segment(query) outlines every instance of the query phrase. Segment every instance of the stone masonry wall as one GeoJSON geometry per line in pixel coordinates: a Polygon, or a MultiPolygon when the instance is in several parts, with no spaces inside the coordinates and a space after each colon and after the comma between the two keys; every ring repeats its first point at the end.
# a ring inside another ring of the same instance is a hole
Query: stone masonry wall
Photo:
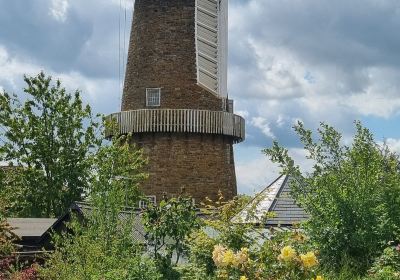
{"type": "Polygon", "coordinates": [[[171,197],[179,195],[184,188],[186,194],[192,196],[198,204],[207,197],[214,201],[218,199],[218,194],[220,190],[226,200],[231,199],[237,195],[233,151],[231,140],[223,136],[195,134],[166,133],[164,134],[137,134],[133,136],[133,141],[138,147],[143,149],[145,156],[149,158],[149,163],[145,171],[149,173],[149,179],[142,185],[142,189],[146,195],[156,195],[158,203],[164,196],[171,197]]]}
{"type": "Polygon", "coordinates": [[[196,53],[195,40],[195,0],[136,0],[130,43],[122,107],[122,111],[146,108],[146,88],[161,88],[161,108],[192,109],[198,109],[218,111],[222,111],[222,101],[219,97],[197,85],[196,53]]]}

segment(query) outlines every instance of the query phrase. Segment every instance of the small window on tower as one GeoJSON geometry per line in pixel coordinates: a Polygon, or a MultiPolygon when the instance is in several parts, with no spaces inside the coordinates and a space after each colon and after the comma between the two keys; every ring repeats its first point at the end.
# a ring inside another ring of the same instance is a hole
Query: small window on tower
{"type": "Polygon", "coordinates": [[[147,88],[146,91],[146,106],[151,107],[156,107],[160,106],[161,90],[160,88],[147,88]]]}

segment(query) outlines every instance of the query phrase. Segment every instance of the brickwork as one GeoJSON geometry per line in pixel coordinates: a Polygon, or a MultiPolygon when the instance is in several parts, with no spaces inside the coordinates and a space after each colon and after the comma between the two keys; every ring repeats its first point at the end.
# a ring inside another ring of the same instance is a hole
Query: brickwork
{"type": "Polygon", "coordinates": [[[143,184],[142,188],[146,195],[157,195],[157,202],[165,194],[169,197],[180,194],[183,187],[186,194],[191,195],[197,203],[201,202],[207,197],[213,200],[217,200],[219,191],[223,194],[225,199],[231,199],[237,194],[233,152],[231,140],[223,136],[217,136],[197,134],[186,134],[175,133],[171,134],[136,134],[133,139],[133,143],[143,149],[145,156],[149,158],[149,164],[146,170],[150,175],[148,180],[143,184]]]}
{"type": "Polygon", "coordinates": [[[122,106],[122,111],[146,108],[146,88],[161,88],[161,108],[192,109],[200,109],[217,111],[222,110],[222,101],[219,97],[197,85],[195,34],[195,0],[135,0],[135,11],[130,42],[124,92],[122,106]]]}
{"type": "MultiPolygon", "coordinates": [[[[124,111],[146,109],[146,88],[161,88],[161,106],[156,109],[188,109],[218,111],[223,111],[221,98],[197,85],[196,53],[195,38],[195,0],[136,0],[128,57],[124,91],[121,109],[124,111]]],[[[132,142],[143,148],[145,154],[149,159],[147,171],[151,177],[142,186],[143,191],[148,195],[156,195],[159,202],[165,193],[169,197],[180,194],[182,189],[199,203],[208,197],[216,201],[220,190],[226,199],[232,199],[237,193],[236,180],[233,155],[233,138],[228,136],[190,133],[162,133],[134,133],[132,142]]]]}

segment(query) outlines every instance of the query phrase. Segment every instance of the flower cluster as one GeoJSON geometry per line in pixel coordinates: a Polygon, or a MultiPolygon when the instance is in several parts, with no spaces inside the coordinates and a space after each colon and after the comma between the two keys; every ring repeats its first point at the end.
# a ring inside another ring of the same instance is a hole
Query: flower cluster
{"type": "Polygon", "coordinates": [[[217,267],[233,267],[238,268],[245,265],[245,264],[249,262],[249,251],[247,248],[243,248],[239,251],[235,253],[232,250],[228,249],[221,245],[216,245],[214,248],[213,255],[212,253],[214,262],[217,267]]]}
{"type": "Polygon", "coordinates": [[[284,246],[286,247],[282,248],[281,253],[278,257],[278,259],[284,261],[284,262],[288,262],[291,261],[297,257],[296,251],[290,246],[284,246]]]}
{"type": "MultiPolygon", "coordinates": [[[[303,267],[307,269],[312,268],[318,265],[318,260],[314,252],[309,252],[305,254],[300,254],[300,260],[303,266],[303,267]]],[[[289,262],[294,260],[298,260],[298,257],[296,251],[291,246],[287,246],[283,248],[282,247],[280,255],[278,257],[279,260],[285,262],[289,262]]]]}
{"type": "Polygon", "coordinates": [[[311,268],[317,265],[318,263],[318,261],[314,253],[315,252],[308,252],[308,253],[304,255],[305,254],[300,255],[300,256],[302,263],[305,268],[311,268]]]}

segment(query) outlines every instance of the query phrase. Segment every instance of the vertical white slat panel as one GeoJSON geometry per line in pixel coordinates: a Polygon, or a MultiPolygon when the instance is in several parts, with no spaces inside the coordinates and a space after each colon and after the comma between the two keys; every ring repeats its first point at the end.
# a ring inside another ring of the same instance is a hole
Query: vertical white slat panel
{"type": "Polygon", "coordinates": [[[145,121],[144,131],[148,131],[149,117],[149,115],[148,117],[149,113],[148,111],[144,111],[143,114],[145,121]]]}
{"type": "Polygon", "coordinates": [[[125,124],[126,124],[125,115],[126,114],[121,114],[121,129],[124,135],[126,133],[125,124]]]}
{"type": "Polygon", "coordinates": [[[173,131],[176,132],[177,117],[176,110],[172,110],[173,116],[173,131]]]}
{"type": "Polygon", "coordinates": [[[187,132],[187,128],[188,114],[188,110],[184,110],[184,132],[187,132]]]}
{"type": "Polygon", "coordinates": [[[122,133],[124,134],[126,133],[125,128],[125,114],[121,114],[121,121],[120,125],[122,133]]]}
{"type": "Polygon", "coordinates": [[[150,110],[151,114],[150,112],[150,120],[149,122],[150,132],[154,132],[154,124],[153,126],[154,122],[154,119],[155,115],[154,117],[155,113],[154,115],[155,111],[154,110],[150,110]]]}
{"type": "Polygon", "coordinates": [[[212,113],[210,110],[208,113],[208,133],[212,133],[212,113]]]}
{"type": "Polygon", "coordinates": [[[145,125],[146,121],[145,116],[145,112],[143,109],[141,112],[140,110],[141,124],[141,132],[145,132],[145,125]]]}
{"type": "Polygon", "coordinates": [[[196,123],[195,132],[199,132],[200,122],[200,120],[199,111],[194,112],[196,113],[196,123]]]}
{"type": "Polygon", "coordinates": [[[158,110],[154,110],[155,117],[153,125],[154,129],[154,132],[158,132],[159,130],[158,131],[159,127],[159,117],[158,119],[159,112],[158,110]]]}
{"type": "Polygon", "coordinates": [[[205,111],[207,112],[204,112],[206,117],[206,121],[205,126],[206,124],[206,128],[205,132],[208,133],[209,133],[210,125],[210,116],[209,111],[205,111]]]}
{"type": "Polygon", "coordinates": [[[181,120],[181,132],[185,132],[185,111],[183,108],[181,111],[181,117],[182,115],[181,120]]]}
{"type": "Polygon", "coordinates": [[[189,132],[193,132],[194,120],[193,114],[194,114],[193,110],[190,110],[189,113],[190,118],[189,116],[189,122],[190,126],[189,128],[189,132]]]}
{"type": "Polygon", "coordinates": [[[215,112],[213,112],[213,127],[214,127],[213,129],[213,133],[216,134],[217,124],[217,113],[215,112]]]}
{"type": "Polygon", "coordinates": [[[166,111],[162,110],[160,111],[161,115],[161,130],[159,131],[164,132],[164,122],[165,124],[164,112],[166,111]]]}
{"type": "Polygon", "coordinates": [[[171,132],[170,127],[170,121],[171,123],[170,116],[170,111],[168,108],[167,115],[167,130],[165,130],[169,132],[170,130],[171,132]]]}
{"type": "Polygon", "coordinates": [[[131,132],[130,125],[131,124],[130,119],[130,112],[126,112],[128,113],[125,113],[125,131],[126,133],[131,132]]]}
{"type": "Polygon", "coordinates": [[[181,132],[181,124],[182,120],[181,115],[181,110],[179,110],[177,111],[178,119],[178,132],[181,132]]]}
{"type": "Polygon", "coordinates": [[[181,117],[181,110],[177,110],[178,120],[177,131],[180,132],[181,132],[181,120],[182,122],[181,117]]]}
{"type": "Polygon", "coordinates": [[[166,116],[166,112],[164,109],[162,112],[162,121],[163,123],[162,128],[163,126],[162,131],[164,132],[167,130],[165,129],[167,120],[166,116]]]}
{"type": "Polygon", "coordinates": [[[138,123],[139,123],[138,128],[138,132],[142,132],[142,124],[141,111],[138,111],[137,114],[139,120],[138,123]]]}

